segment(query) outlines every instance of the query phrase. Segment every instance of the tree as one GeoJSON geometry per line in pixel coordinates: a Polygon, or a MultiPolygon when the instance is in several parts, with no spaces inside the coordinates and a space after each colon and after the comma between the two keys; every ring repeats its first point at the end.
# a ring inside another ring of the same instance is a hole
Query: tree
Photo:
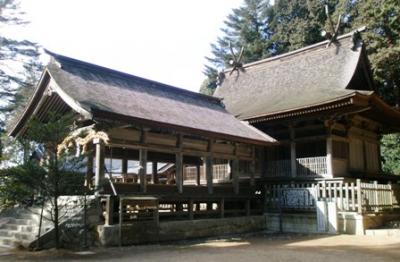
{"type": "Polygon", "coordinates": [[[41,196],[45,200],[49,200],[52,204],[51,221],[52,219],[55,231],[55,242],[56,248],[60,248],[60,232],[59,228],[60,210],[58,202],[58,198],[62,195],[81,194],[83,189],[84,181],[84,175],[77,172],[81,167],[83,161],[82,157],[78,158],[73,157],[64,151],[60,152],[59,146],[71,131],[73,126],[74,116],[73,114],[60,115],[50,112],[48,120],[44,123],[34,119],[28,124],[27,138],[33,142],[37,143],[39,148],[41,147],[43,152],[42,165],[46,172],[44,178],[40,182],[36,182],[40,191],[41,196]]]}
{"type": "Polygon", "coordinates": [[[385,173],[394,174],[400,175],[400,147],[399,149],[400,141],[400,136],[397,134],[384,135],[381,141],[381,148],[383,159],[383,170],[385,173]]]}
{"type": "MultiPolygon", "coordinates": [[[[0,105],[0,135],[5,131],[5,120],[18,112],[17,108],[21,108],[31,94],[43,68],[40,58],[40,46],[27,40],[17,40],[2,34],[0,37],[0,99],[3,101],[0,105]]],[[[24,13],[20,11],[18,2],[15,0],[0,0],[0,27],[12,27],[18,29],[28,23],[24,18],[24,13]]],[[[0,143],[0,156],[2,151],[2,146],[0,143]]]]}
{"type": "Polygon", "coordinates": [[[244,50],[241,62],[246,63],[252,62],[271,55],[270,51],[271,47],[269,40],[272,33],[269,27],[269,17],[265,16],[267,10],[270,6],[269,0],[245,0],[243,6],[232,10],[232,12],[225,21],[226,27],[222,29],[223,36],[218,38],[216,43],[211,44],[212,56],[206,58],[209,64],[205,66],[204,74],[208,77],[202,82],[201,92],[207,94],[212,95],[217,85],[217,81],[218,71],[226,67],[230,67],[229,63],[232,58],[230,47],[238,54],[243,46],[244,50]]]}
{"type": "MultiPolygon", "coordinates": [[[[337,0],[318,1],[302,0],[276,0],[273,8],[270,12],[274,12],[273,19],[271,22],[271,26],[274,33],[271,40],[274,42],[274,54],[279,54],[290,51],[325,40],[321,34],[324,29],[327,18],[325,12],[325,5],[328,5],[329,10],[333,12],[339,1],[337,0]]],[[[330,29],[326,31],[332,31],[330,29]]]]}

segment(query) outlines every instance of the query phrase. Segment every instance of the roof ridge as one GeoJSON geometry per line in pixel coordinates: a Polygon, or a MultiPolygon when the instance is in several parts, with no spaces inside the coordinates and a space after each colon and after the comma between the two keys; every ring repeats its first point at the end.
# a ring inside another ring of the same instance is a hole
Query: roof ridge
{"type": "MultiPolygon", "coordinates": [[[[257,65],[276,60],[286,57],[298,54],[303,52],[309,50],[328,44],[330,40],[325,40],[320,42],[294,50],[289,52],[274,56],[266,58],[256,61],[245,64],[241,67],[245,68],[257,65]]],[[[354,30],[350,32],[337,37],[337,40],[339,40],[350,37],[356,32],[360,32],[365,30],[365,27],[361,27],[359,28],[354,30]]],[[[225,74],[226,73],[233,69],[231,68],[232,67],[224,69],[225,74]]]]}
{"type": "Polygon", "coordinates": [[[113,69],[99,65],[77,59],[58,54],[54,52],[44,49],[47,54],[48,54],[61,64],[61,68],[63,63],[64,62],[77,64],[82,67],[89,69],[108,73],[113,75],[117,77],[126,77],[135,79],[136,81],[140,81],[150,83],[156,86],[162,86],[168,88],[173,91],[178,92],[183,92],[190,96],[195,97],[211,100],[215,102],[221,103],[221,99],[217,97],[207,95],[192,91],[156,81],[131,74],[113,69]]]}

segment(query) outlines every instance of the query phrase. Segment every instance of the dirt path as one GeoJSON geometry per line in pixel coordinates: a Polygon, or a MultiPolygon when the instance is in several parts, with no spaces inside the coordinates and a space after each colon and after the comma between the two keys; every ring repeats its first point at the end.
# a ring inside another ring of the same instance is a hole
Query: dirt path
{"type": "Polygon", "coordinates": [[[349,261],[353,262],[386,261],[400,261],[400,238],[376,237],[341,235],[336,236],[316,235],[309,236],[295,235],[275,235],[268,234],[263,235],[229,238],[214,240],[157,245],[137,246],[118,248],[95,249],[85,252],[52,251],[34,252],[22,252],[0,255],[0,260],[5,261],[21,260],[34,261],[74,261],[78,260],[93,261],[100,261],[104,260],[113,261],[193,261],[210,262],[214,261],[223,262],[244,261],[248,262],[263,261],[273,262],[277,261],[338,262],[349,261]]]}

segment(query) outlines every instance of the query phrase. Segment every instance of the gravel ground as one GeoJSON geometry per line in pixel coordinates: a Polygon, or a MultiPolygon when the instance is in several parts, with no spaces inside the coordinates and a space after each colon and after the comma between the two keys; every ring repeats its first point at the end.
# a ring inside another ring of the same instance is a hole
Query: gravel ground
{"type": "Polygon", "coordinates": [[[119,248],[97,248],[82,252],[76,252],[61,250],[51,250],[38,252],[16,251],[11,251],[0,250],[0,261],[7,261],[23,260],[28,261],[75,261],[79,260],[92,261],[100,261],[104,260],[113,261],[193,261],[210,262],[214,261],[223,262],[244,261],[248,262],[261,261],[266,261],[270,262],[279,261],[335,262],[340,261],[362,262],[377,261],[400,261],[400,238],[341,235],[303,235],[285,234],[281,235],[271,234],[252,235],[219,239],[173,243],[169,244],[134,246],[119,248]]]}

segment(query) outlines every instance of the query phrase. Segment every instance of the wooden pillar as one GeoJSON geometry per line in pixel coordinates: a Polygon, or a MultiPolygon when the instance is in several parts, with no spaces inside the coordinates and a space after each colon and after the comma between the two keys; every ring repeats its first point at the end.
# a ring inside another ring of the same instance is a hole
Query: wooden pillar
{"type": "Polygon", "coordinates": [[[104,180],[104,144],[99,139],[95,139],[93,142],[95,145],[96,170],[95,175],[95,187],[98,191],[100,186],[104,180]]]}
{"type": "Polygon", "coordinates": [[[250,186],[254,186],[255,184],[255,172],[256,172],[255,168],[256,154],[255,150],[255,146],[252,146],[252,159],[250,163],[250,186]]]}
{"type": "Polygon", "coordinates": [[[327,175],[329,177],[333,177],[333,142],[331,134],[329,134],[326,140],[326,157],[327,175]]]}
{"type": "Polygon", "coordinates": [[[124,157],[122,160],[122,168],[123,182],[127,182],[126,181],[128,170],[128,162],[127,158],[124,157]]]}
{"type": "Polygon", "coordinates": [[[194,219],[193,206],[193,201],[191,198],[188,203],[188,209],[189,219],[192,220],[194,219]]]}
{"type": "Polygon", "coordinates": [[[265,147],[261,147],[260,150],[259,160],[260,165],[260,169],[261,177],[266,177],[267,173],[266,175],[266,165],[265,152],[266,148],[265,147]]]}
{"type": "Polygon", "coordinates": [[[208,192],[210,194],[214,193],[213,192],[213,160],[212,155],[208,155],[207,157],[206,155],[206,176],[208,192]]]}
{"type": "Polygon", "coordinates": [[[250,216],[251,214],[251,204],[250,199],[247,199],[245,202],[245,204],[246,216],[250,216]]]}
{"type": "Polygon", "coordinates": [[[297,175],[297,167],[296,152],[295,133],[293,126],[289,126],[290,138],[290,147],[291,165],[291,175],[292,177],[296,177],[297,175]]]}
{"type": "Polygon", "coordinates": [[[140,149],[139,152],[139,162],[140,166],[139,169],[140,187],[141,192],[145,193],[146,191],[147,193],[147,177],[146,179],[147,173],[147,150],[145,149],[140,149]]]}
{"type": "Polygon", "coordinates": [[[105,221],[105,225],[112,225],[114,222],[114,202],[115,198],[112,196],[108,196],[106,200],[106,210],[105,221]]]}
{"type": "Polygon", "coordinates": [[[176,185],[179,193],[182,193],[183,191],[183,154],[181,153],[176,153],[176,161],[175,165],[176,169],[176,185]]]}
{"type": "Polygon", "coordinates": [[[236,158],[232,160],[232,180],[234,192],[236,194],[240,193],[239,192],[239,160],[236,158]]]}
{"type": "Polygon", "coordinates": [[[200,164],[197,164],[196,167],[196,182],[197,186],[200,186],[201,184],[201,168],[200,164]]]}
{"type": "Polygon", "coordinates": [[[158,170],[158,162],[154,161],[152,163],[152,178],[153,184],[157,184],[159,183],[158,170]]]}
{"type": "Polygon", "coordinates": [[[85,185],[87,188],[91,188],[92,186],[92,179],[94,175],[93,168],[93,160],[94,160],[93,156],[93,152],[90,150],[89,149],[89,153],[87,157],[87,167],[86,176],[85,185]]]}
{"type": "Polygon", "coordinates": [[[223,197],[220,201],[220,208],[219,206],[220,214],[220,218],[224,218],[225,210],[225,200],[223,197]]]}

